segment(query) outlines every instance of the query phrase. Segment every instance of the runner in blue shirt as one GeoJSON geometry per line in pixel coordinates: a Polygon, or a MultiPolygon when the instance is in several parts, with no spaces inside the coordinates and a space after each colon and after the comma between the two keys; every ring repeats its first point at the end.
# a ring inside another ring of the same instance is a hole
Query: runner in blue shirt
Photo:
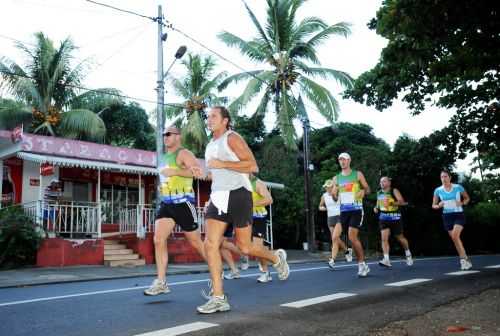
{"type": "Polygon", "coordinates": [[[467,270],[471,268],[472,264],[468,258],[464,247],[460,237],[462,231],[465,225],[465,216],[462,208],[469,203],[470,197],[461,185],[451,183],[451,177],[449,171],[442,171],[440,175],[442,186],[435,189],[433,198],[432,207],[434,210],[443,209],[443,224],[454,244],[460,258],[461,270],[467,270]]]}

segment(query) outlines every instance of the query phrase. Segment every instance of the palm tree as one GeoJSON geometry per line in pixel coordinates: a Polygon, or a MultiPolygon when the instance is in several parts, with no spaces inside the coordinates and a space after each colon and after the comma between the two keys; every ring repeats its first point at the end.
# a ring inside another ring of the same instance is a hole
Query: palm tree
{"type": "Polygon", "coordinates": [[[215,60],[210,56],[203,56],[190,53],[182,62],[186,72],[185,76],[181,79],[174,78],[171,82],[173,88],[176,94],[186,100],[180,104],[171,104],[165,110],[167,118],[171,119],[176,118],[174,123],[183,129],[183,143],[196,154],[201,154],[208,141],[207,133],[205,124],[207,107],[221,104],[225,102],[226,98],[217,96],[217,88],[226,76],[224,72],[214,75],[214,70],[216,66],[215,60]]]}
{"type": "Polygon", "coordinates": [[[35,34],[36,42],[32,47],[18,42],[17,47],[27,55],[27,62],[24,68],[14,61],[2,56],[0,60],[0,73],[3,80],[3,84],[15,98],[22,102],[26,106],[18,109],[2,110],[0,117],[0,126],[4,127],[8,126],[8,119],[15,118],[26,121],[26,112],[31,110],[32,116],[31,132],[36,133],[102,142],[106,131],[104,123],[97,114],[85,108],[72,109],[72,104],[78,97],[78,89],[88,66],[85,61],[72,67],[73,59],[72,54],[76,47],[69,38],[62,41],[59,47],[55,48],[53,42],[41,32],[35,34]]]}
{"type": "Polygon", "coordinates": [[[339,108],[338,102],[329,90],[311,78],[318,77],[324,79],[333,79],[345,88],[350,88],[352,84],[352,79],[347,73],[337,70],[319,67],[320,63],[317,55],[316,48],[332,35],[340,35],[347,37],[350,33],[349,24],[342,22],[330,26],[318,17],[308,17],[299,22],[295,19],[297,12],[306,0],[267,0],[267,22],[263,26],[258,20],[253,12],[245,2],[245,7],[257,32],[257,36],[247,41],[231,33],[225,31],[219,34],[219,38],[228,46],[238,48],[241,53],[255,62],[263,64],[266,69],[245,72],[233,75],[225,79],[218,89],[224,89],[231,83],[235,83],[242,80],[249,80],[242,94],[230,104],[229,109],[234,113],[238,112],[260,94],[261,98],[256,110],[255,114],[265,114],[270,103],[274,100],[277,125],[287,145],[294,148],[296,135],[292,122],[298,118],[307,118],[305,110],[298,108],[298,99],[292,94],[292,89],[296,88],[300,94],[304,95],[329,122],[333,123],[338,116],[339,108]]]}

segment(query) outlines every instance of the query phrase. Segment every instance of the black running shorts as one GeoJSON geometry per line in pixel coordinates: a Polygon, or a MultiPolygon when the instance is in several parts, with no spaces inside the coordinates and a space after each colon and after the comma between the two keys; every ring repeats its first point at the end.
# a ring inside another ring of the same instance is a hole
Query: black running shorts
{"type": "Polygon", "coordinates": [[[353,211],[347,211],[341,212],[340,219],[340,221],[342,225],[343,230],[347,230],[350,227],[358,229],[360,229],[362,225],[363,219],[363,211],[361,210],[355,210],[353,211]]]}
{"type": "Polygon", "coordinates": [[[242,187],[238,189],[230,191],[228,207],[228,213],[219,212],[219,211],[210,200],[205,216],[206,219],[213,219],[230,224],[237,228],[242,228],[252,224],[253,213],[252,208],[253,204],[252,199],[251,192],[242,187]]]}
{"type": "Polygon", "coordinates": [[[167,204],[162,202],[159,209],[156,214],[156,220],[164,218],[169,218],[173,220],[176,224],[180,226],[183,231],[188,232],[194,231],[198,229],[197,219],[197,215],[196,210],[193,204],[189,202],[185,202],[176,204],[167,204]]]}

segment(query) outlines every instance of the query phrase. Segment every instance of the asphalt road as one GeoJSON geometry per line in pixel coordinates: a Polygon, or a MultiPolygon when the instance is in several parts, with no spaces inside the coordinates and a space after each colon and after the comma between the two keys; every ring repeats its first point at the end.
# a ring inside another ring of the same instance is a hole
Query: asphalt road
{"type": "Polygon", "coordinates": [[[204,302],[199,290],[206,287],[207,274],[174,275],[168,279],[172,293],[148,298],[141,293],[151,282],[152,278],[135,278],[0,289],[0,335],[140,335],[157,336],[176,335],[191,330],[197,335],[358,335],[396,319],[406,318],[415,314],[425,312],[438,305],[471,295],[487,289],[500,287],[500,256],[473,256],[474,269],[469,272],[458,272],[458,257],[418,259],[411,268],[402,261],[395,261],[391,269],[382,268],[374,262],[370,263],[371,272],[367,278],[357,278],[357,264],[338,263],[336,270],[329,269],[325,263],[296,264],[292,266],[290,278],[282,283],[275,274],[271,283],[263,284],[256,283],[257,269],[244,271],[242,279],[225,281],[225,287],[232,308],[230,312],[207,315],[197,314],[195,308],[204,302]]]}

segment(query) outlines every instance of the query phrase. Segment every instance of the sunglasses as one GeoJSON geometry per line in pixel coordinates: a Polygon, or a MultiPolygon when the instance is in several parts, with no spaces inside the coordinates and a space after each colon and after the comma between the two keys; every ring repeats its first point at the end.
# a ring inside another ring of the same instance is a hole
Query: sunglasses
{"type": "Polygon", "coordinates": [[[180,133],[169,132],[167,132],[163,134],[164,136],[168,137],[173,134],[177,134],[177,135],[180,133]]]}

